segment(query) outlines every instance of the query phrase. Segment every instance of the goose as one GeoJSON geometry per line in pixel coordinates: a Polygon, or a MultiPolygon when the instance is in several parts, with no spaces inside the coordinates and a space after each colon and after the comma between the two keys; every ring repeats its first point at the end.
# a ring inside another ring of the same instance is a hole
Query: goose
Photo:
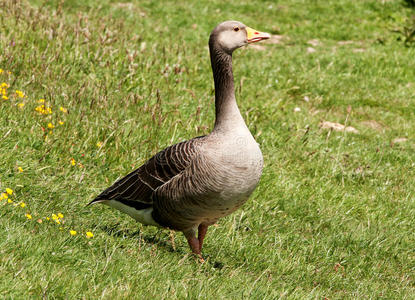
{"type": "Polygon", "coordinates": [[[216,26],[210,34],[209,45],[215,92],[215,113],[216,117],[213,130],[207,135],[198,137],[170,146],[151,157],[146,163],[116,182],[88,204],[102,203],[119,210],[145,225],[153,225],[183,232],[192,252],[203,261],[201,254],[203,242],[209,226],[215,224],[219,219],[232,213],[245,203],[259,182],[262,173],[263,159],[259,146],[250,132],[237,106],[234,90],[234,83],[232,67],[232,52],[245,45],[270,38],[270,34],[252,29],[237,21],[226,21],[216,26]]]}

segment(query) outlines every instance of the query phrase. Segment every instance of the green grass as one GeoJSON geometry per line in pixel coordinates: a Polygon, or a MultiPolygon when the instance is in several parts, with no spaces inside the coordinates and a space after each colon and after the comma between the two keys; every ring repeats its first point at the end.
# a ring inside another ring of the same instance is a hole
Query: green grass
{"type": "Polygon", "coordinates": [[[53,298],[88,299],[141,298],[264,299],[413,299],[415,295],[415,121],[415,48],[406,47],[393,30],[412,12],[399,1],[362,0],[298,1],[170,1],[137,1],[130,3],[107,1],[15,1],[5,0],[0,5],[0,69],[0,82],[9,83],[8,100],[0,100],[0,192],[13,188],[12,203],[0,202],[0,294],[2,298],[53,298]],[[207,47],[208,34],[216,24],[227,19],[237,19],[254,28],[285,36],[281,44],[262,44],[265,50],[250,48],[238,50],[233,56],[238,104],[251,131],[261,145],[265,161],[264,173],[258,188],[243,208],[209,229],[204,249],[206,264],[199,264],[191,257],[184,236],[176,234],[174,250],[169,232],[141,226],[125,215],[104,206],[84,207],[91,199],[115,180],[137,167],[159,150],[173,143],[209,132],[214,121],[213,86],[207,47]],[[354,126],[360,133],[328,131],[318,126],[323,120],[354,126]],[[42,97],[52,109],[52,115],[41,115],[34,111],[42,97]],[[63,224],[45,220],[54,213],[64,214],[63,224]],[[28,98],[18,99],[13,96],[15,90],[24,91],[28,98]],[[85,238],[86,231],[94,232],[94,239],[85,238]],[[50,135],[47,125],[50,121],[55,127],[50,135]],[[395,143],[395,138],[407,138],[405,142],[395,143]],[[72,237],[68,230],[75,230],[79,233],[72,237]],[[68,114],[59,110],[60,106],[67,108],[68,114]],[[27,207],[13,206],[23,201],[27,207]],[[318,39],[314,47],[307,42],[318,39]],[[317,50],[308,54],[307,47],[317,50]]]}

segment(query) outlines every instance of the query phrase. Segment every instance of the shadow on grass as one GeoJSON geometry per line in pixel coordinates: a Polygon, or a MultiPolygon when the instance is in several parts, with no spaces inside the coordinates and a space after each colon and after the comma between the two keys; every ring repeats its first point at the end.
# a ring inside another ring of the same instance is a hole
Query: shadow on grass
{"type": "Polygon", "coordinates": [[[140,238],[147,243],[159,246],[163,248],[169,252],[179,252],[174,250],[171,244],[161,239],[160,236],[163,231],[159,230],[153,235],[145,234],[139,229],[134,231],[127,229],[120,229],[118,224],[113,224],[111,225],[104,225],[97,227],[102,231],[107,233],[110,236],[121,238],[129,238],[139,240],[140,238]]]}
{"type": "MultiPolygon", "coordinates": [[[[174,249],[171,243],[165,241],[160,238],[160,235],[166,230],[160,229],[153,235],[145,234],[140,230],[133,231],[128,229],[119,229],[119,224],[113,224],[111,225],[104,225],[97,227],[102,231],[107,233],[110,236],[121,238],[129,238],[139,240],[140,238],[144,241],[149,244],[156,245],[171,253],[178,253],[182,255],[189,254],[181,249],[174,249]]],[[[221,270],[224,266],[224,262],[215,261],[211,261],[212,256],[205,254],[203,256],[206,262],[210,264],[213,268],[221,270]]]]}

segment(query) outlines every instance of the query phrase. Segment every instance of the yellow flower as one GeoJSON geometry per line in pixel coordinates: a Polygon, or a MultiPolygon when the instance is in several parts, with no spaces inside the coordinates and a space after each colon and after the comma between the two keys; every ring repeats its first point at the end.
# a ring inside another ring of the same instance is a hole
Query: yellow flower
{"type": "Polygon", "coordinates": [[[93,238],[94,237],[93,233],[88,231],[87,233],[86,231],[86,237],[89,238],[93,238]]]}
{"type": "Polygon", "coordinates": [[[24,208],[26,205],[23,201],[21,204],[20,202],[20,207],[24,208]]]}
{"type": "Polygon", "coordinates": [[[1,75],[4,71],[4,70],[0,68],[0,73],[1,75]]]}
{"type": "Polygon", "coordinates": [[[8,203],[12,203],[14,202],[10,199],[8,199],[8,203]]]}
{"type": "Polygon", "coordinates": [[[40,99],[36,102],[40,103],[44,103],[45,101],[45,99],[40,99]]]}
{"type": "Polygon", "coordinates": [[[24,98],[24,93],[22,91],[18,90],[15,91],[15,92],[18,97],[20,98],[24,98]]]}
{"type": "Polygon", "coordinates": [[[27,219],[31,220],[32,218],[32,216],[28,213],[25,214],[25,215],[27,219]]]}
{"type": "Polygon", "coordinates": [[[70,234],[73,236],[75,236],[77,233],[78,232],[74,230],[70,230],[70,234]]]}
{"type": "Polygon", "coordinates": [[[5,95],[4,96],[3,94],[2,99],[6,100],[10,99],[5,95]]]}
{"type": "Polygon", "coordinates": [[[49,221],[51,219],[48,217],[46,217],[46,220],[49,221]]]}
{"type": "Polygon", "coordinates": [[[72,158],[71,161],[71,165],[74,166],[76,165],[76,162],[74,158],[72,158]]]}
{"type": "Polygon", "coordinates": [[[18,167],[18,170],[20,173],[24,171],[23,170],[22,167],[18,167]]]}
{"type": "Polygon", "coordinates": [[[55,127],[52,123],[48,123],[47,127],[51,129],[53,129],[55,127]]]}
{"type": "Polygon", "coordinates": [[[12,195],[13,194],[13,190],[9,188],[6,188],[6,192],[7,194],[12,195]]]}
{"type": "Polygon", "coordinates": [[[97,142],[96,146],[99,148],[102,146],[102,142],[97,142]]]}
{"type": "Polygon", "coordinates": [[[58,220],[56,220],[54,221],[58,224],[60,224],[62,223],[58,220]]]}
{"type": "Polygon", "coordinates": [[[63,125],[64,123],[64,122],[59,120],[59,122],[58,120],[59,125],[63,125]]]}
{"type": "Polygon", "coordinates": [[[3,82],[3,84],[2,82],[0,86],[3,88],[8,88],[9,86],[7,83],[3,82]]]}
{"type": "Polygon", "coordinates": [[[61,213],[58,213],[57,217],[58,215],[58,218],[63,218],[65,216],[61,213]]]}
{"type": "Polygon", "coordinates": [[[59,218],[56,214],[52,214],[52,219],[54,220],[58,220],[59,218]]]}
{"type": "Polygon", "coordinates": [[[25,103],[19,103],[16,105],[20,108],[23,108],[25,105],[25,103]]]}
{"type": "Polygon", "coordinates": [[[8,197],[9,196],[5,193],[1,193],[1,195],[3,199],[7,199],[8,197]]]}
{"type": "Polygon", "coordinates": [[[65,113],[69,112],[68,111],[67,109],[61,106],[60,108],[60,112],[61,111],[65,113]]]}
{"type": "Polygon", "coordinates": [[[42,105],[36,107],[35,110],[36,111],[40,113],[40,114],[44,114],[45,115],[50,114],[52,113],[52,109],[49,107],[42,104],[42,105]]]}

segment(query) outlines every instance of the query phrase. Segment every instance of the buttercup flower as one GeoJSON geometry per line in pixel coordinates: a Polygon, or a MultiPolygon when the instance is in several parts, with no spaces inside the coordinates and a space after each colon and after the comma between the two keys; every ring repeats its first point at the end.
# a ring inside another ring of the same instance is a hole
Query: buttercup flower
{"type": "Polygon", "coordinates": [[[51,114],[52,112],[52,111],[51,107],[47,106],[46,107],[43,103],[42,105],[36,107],[35,110],[35,111],[39,112],[39,113],[44,115],[51,114]]]}
{"type": "Polygon", "coordinates": [[[71,161],[71,165],[74,166],[76,165],[76,162],[74,158],[72,158],[71,161]]]}
{"type": "Polygon", "coordinates": [[[18,171],[20,172],[24,172],[23,171],[22,167],[18,167],[18,171]]]}
{"type": "Polygon", "coordinates": [[[27,219],[31,220],[32,218],[31,214],[27,213],[25,215],[27,219]]]}
{"type": "Polygon", "coordinates": [[[9,188],[6,188],[6,192],[7,194],[12,195],[13,194],[13,190],[9,188]]]}
{"type": "Polygon", "coordinates": [[[65,113],[69,112],[68,111],[67,109],[61,106],[60,108],[60,112],[61,111],[65,113]]]}
{"type": "Polygon", "coordinates": [[[86,231],[86,237],[89,238],[93,238],[94,237],[93,233],[88,231],[87,233],[86,231]]]}
{"type": "Polygon", "coordinates": [[[18,90],[15,91],[15,92],[18,97],[20,98],[24,98],[24,93],[22,91],[18,90]]]}
{"type": "Polygon", "coordinates": [[[47,127],[48,125],[48,128],[53,129],[55,127],[52,123],[48,123],[47,127]]]}
{"type": "Polygon", "coordinates": [[[75,236],[77,233],[78,232],[74,230],[70,230],[70,234],[73,236],[75,236]]]}

